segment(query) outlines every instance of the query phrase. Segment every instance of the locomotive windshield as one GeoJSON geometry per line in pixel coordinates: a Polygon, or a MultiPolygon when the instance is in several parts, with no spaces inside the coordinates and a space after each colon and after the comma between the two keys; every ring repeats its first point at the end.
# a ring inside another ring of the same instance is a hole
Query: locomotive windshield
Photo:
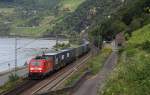
{"type": "Polygon", "coordinates": [[[40,62],[32,62],[31,64],[34,66],[40,66],[40,62]]]}
{"type": "Polygon", "coordinates": [[[47,60],[52,59],[52,56],[42,55],[43,56],[38,56],[34,59],[38,60],[43,59],[47,60]]]}

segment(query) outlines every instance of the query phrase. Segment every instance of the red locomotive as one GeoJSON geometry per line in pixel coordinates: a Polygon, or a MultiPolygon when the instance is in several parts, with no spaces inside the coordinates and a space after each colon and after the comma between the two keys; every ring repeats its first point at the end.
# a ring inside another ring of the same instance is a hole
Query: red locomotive
{"type": "Polygon", "coordinates": [[[46,58],[42,56],[38,56],[34,58],[30,61],[29,66],[29,77],[38,77],[36,76],[41,77],[42,77],[49,74],[52,70],[53,72],[53,67],[54,63],[53,65],[53,60],[49,58],[50,59],[46,59],[46,58]]]}

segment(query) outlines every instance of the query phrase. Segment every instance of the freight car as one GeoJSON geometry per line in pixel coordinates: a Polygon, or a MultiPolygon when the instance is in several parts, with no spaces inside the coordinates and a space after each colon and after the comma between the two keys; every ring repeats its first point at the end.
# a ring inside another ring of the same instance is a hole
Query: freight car
{"type": "Polygon", "coordinates": [[[79,46],[75,48],[67,49],[56,52],[47,53],[40,56],[36,56],[35,58],[31,59],[31,61],[29,63],[29,78],[42,78],[46,76],[46,75],[50,75],[50,73],[51,73],[58,70],[63,67],[71,63],[77,59],[75,58],[78,58],[86,54],[90,50],[89,43],[85,43],[85,44],[79,46]]]}

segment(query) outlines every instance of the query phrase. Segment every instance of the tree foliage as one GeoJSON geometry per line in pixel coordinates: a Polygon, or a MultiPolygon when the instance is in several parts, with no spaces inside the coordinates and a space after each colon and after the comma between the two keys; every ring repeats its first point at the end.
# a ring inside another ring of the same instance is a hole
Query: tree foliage
{"type": "Polygon", "coordinates": [[[96,23],[97,26],[95,26],[95,24],[92,25],[90,32],[94,33],[93,37],[98,36],[99,32],[101,32],[102,37],[103,35],[103,40],[109,40],[115,38],[115,35],[120,32],[123,32],[127,35],[131,36],[132,31],[133,31],[140,28],[145,25],[148,24],[149,24],[150,20],[149,15],[150,15],[147,11],[146,9],[150,6],[150,1],[148,0],[136,0],[132,1],[130,0],[126,0],[126,2],[124,2],[122,6],[115,12],[109,15],[112,17],[103,19],[103,21],[99,22],[96,23]],[[99,30],[100,27],[101,29],[101,31],[96,31],[99,30]],[[93,28],[94,26],[95,28],[93,28]],[[96,27],[97,29],[95,29],[96,27]],[[128,34],[126,34],[127,32],[128,34]],[[96,32],[98,33],[95,33],[96,32]]]}
{"type": "Polygon", "coordinates": [[[10,29],[11,29],[9,24],[0,23],[0,36],[9,35],[10,31],[10,29]]]}

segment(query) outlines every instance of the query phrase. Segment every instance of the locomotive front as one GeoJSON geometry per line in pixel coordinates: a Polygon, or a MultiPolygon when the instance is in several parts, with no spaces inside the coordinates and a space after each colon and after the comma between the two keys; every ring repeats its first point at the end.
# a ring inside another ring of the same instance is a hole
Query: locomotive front
{"type": "Polygon", "coordinates": [[[53,69],[53,63],[50,59],[46,59],[42,57],[37,57],[39,58],[34,58],[30,61],[29,66],[29,77],[32,78],[41,78],[45,76],[50,73],[53,69]]]}

